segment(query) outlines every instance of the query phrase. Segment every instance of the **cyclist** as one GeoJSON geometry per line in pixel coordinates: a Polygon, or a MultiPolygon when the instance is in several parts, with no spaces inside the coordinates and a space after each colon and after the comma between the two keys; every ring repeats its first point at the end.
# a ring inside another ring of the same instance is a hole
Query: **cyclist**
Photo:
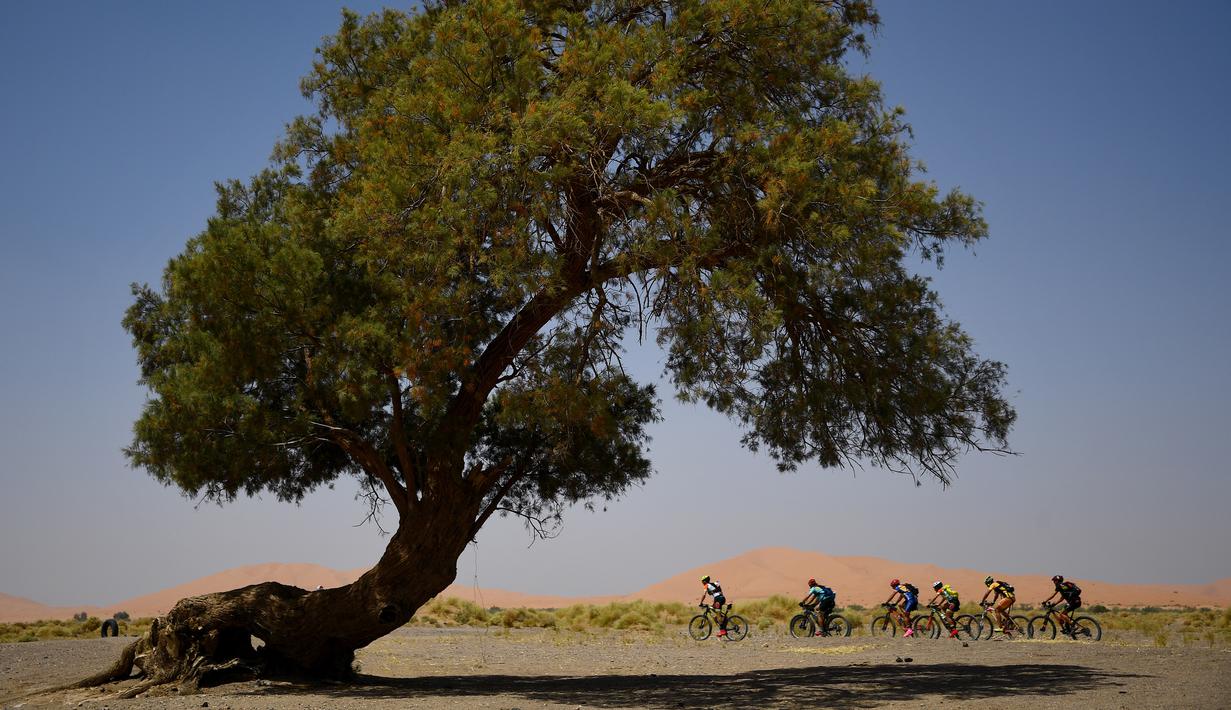
{"type": "Polygon", "coordinates": [[[800,605],[807,608],[815,606],[819,619],[818,629],[814,635],[818,636],[827,635],[826,628],[826,621],[829,614],[834,611],[836,600],[836,595],[834,591],[826,586],[819,584],[815,578],[810,578],[808,582],[809,592],[800,605]]]}
{"type": "Polygon", "coordinates": [[[1015,602],[1014,587],[1004,581],[996,580],[990,575],[985,578],[984,583],[988,588],[980,602],[980,606],[986,605],[989,595],[992,595],[992,606],[993,614],[1001,627],[995,630],[1007,633],[1007,629],[1011,629],[1013,626],[1009,611],[1015,602]]]}
{"type": "Polygon", "coordinates": [[[913,637],[913,629],[910,620],[910,612],[917,610],[919,589],[910,583],[903,583],[897,578],[890,581],[890,587],[894,590],[890,597],[886,600],[885,605],[889,607],[891,614],[898,618],[904,629],[904,637],[913,637]],[[894,599],[900,595],[901,599],[900,607],[894,604],[894,599]]]}
{"type": "Polygon", "coordinates": [[[1056,616],[1061,621],[1063,633],[1068,633],[1071,620],[1070,613],[1081,606],[1081,588],[1071,581],[1066,581],[1062,575],[1052,576],[1052,581],[1055,587],[1054,593],[1045,600],[1042,605],[1046,605],[1059,594],[1065,603],[1064,610],[1056,610],[1056,616]]]}
{"type": "MultiPolygon", "coordinates": [[[[943,623],[948,628],[953,626],[953,622],[960,607],[960,601],[958,593],[950,586],[938,580],[931,586],[936,593],[929,604],[936,605],[943,597],[943,602],[937,607],[941,613],[943,623]]],[[[950,637],[957,637],[958,628],[954,627],[950,629],[950,637]]]]}
{"type": "Polygon", "coordinates": [[[713,607],[718,613],[720,625],[718,637],[723,638],[727,636],[727,616],[724,610],[726,599],[720,584],[717,580],[711,580],[710,575],[705,575],[700,579],[705,588],[700,601],[700,606],[705,607],[705,597],[708,595],[713,597],[713,607]]]}

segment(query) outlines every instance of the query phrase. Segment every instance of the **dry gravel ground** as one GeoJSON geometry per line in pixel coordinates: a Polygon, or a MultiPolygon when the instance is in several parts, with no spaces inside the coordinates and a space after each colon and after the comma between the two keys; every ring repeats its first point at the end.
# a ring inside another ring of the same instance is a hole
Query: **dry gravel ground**
{"type": "Polygon", "coordinates": [[[1156,649],[1143,639],[1113,639],[1096,643],[985,640],[963,647],[960,642],[866,638],[794,640],[777,631],[754,631],[743,642],[692,641],[680,633],[654,635],[620,632],[585,634],[537,630],[427,629],[409,628],[382,639],[360,652],[361,676],[348,684],[236,683],[182,697],[170,692],[125,701],[112,697],[130,684],[120,683],[101,689],[28,696],[29,691],[83,677],[115,659],[125,638],[0,644],[0,706],[105,708],[111,710],[158,708],[213,708],[284,710],[310,708],[562,708],[823,707],[846,708],[890,707],[1069,708],[1231,708],[1231,650],[1189,646],[1156,649]]]}

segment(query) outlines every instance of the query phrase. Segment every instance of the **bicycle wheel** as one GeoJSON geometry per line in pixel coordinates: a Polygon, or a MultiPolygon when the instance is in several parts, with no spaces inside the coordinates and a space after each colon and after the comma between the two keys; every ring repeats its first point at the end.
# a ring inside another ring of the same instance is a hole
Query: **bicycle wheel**
{"type": "Polygon", "coordinates": [[[834,615],[829,617],[826,624],[826,631],[830,636],[849,637],[852,631],[849,621],[840,615],[834,615]]]}
{"type": "Polygon", "coordinates": [[[1086,616],[1081,616],[1073,619],[1070,629],[1072,638],[1081,641],[1100,641],[1102,632],[1100,624],[1093,618],[1086,616]]]}
{"type": "Polygon", "coordinates": [[[708,616],[704,614],[700,614],[693,617],[689,624],[689,633],[692,638],[699,641],[705,640],[711,635],[713,626],[708,616]]]}
{"type": "Polygon", "coordinates": [[[955,618],[955,628],[957,631],[955,638],[964,641],[972,641],[980,639],[981,627],[978,619],[970,614],[963,614],[955,618]]]}
{"type": "Polygon", "coordinates": [[[881,636],[892,637],[896,635],[897,627],[893,620],[887,615],[874,618],[870,625],[870,634],[874,636],[881,636]]]}
{"type": "Polygon", "coordinates": [[[728,617],[726,628],[727,632],[726,638],[732,641],[738,641],[744,639],[748,631],[748,623],[743,617],[736,615],[732,615],[728,617]]]}
{"type": "Polygon", "coordinates": [[[808,614],[798,614],[791,619],[789,623],[788,628],[790,635],[795,638],[809,638],[813,636],[815,632],[815,626],[808,614]]]}
{"type": "Polygon", "coordinates": [[[1051,640],[1055,638],[1056,634],[1056,626],[1053,620],[1048,616],[1037,616],[1030,619],[1027,630],[1028,637],[1032,639],[1047,640],[1051,640]]]}
{"type": "Polygon", "coordinates": [[[934,639],[938,637],[941,625],[933,615],[919,616],[915,618],[912,626],[915,637],[934,639]]]}
{"type": "Polygon", "coordinates": [[[980,626],[979,636],[980,640],[990,640],[994,635],[998,623],[991,614],[982,614],[978,619],[980,626]]]}

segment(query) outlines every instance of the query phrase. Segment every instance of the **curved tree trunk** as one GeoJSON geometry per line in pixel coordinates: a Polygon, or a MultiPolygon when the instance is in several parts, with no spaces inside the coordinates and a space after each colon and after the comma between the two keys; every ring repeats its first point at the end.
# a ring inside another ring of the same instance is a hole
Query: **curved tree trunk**
{"type": "Polygon", "coordinates": [[[128,647],[113,667],[72,685],[84,688],[131,677],[135,668],[145,680],[124,694],[134,696],[156,685],[174,683],[187,690],[245,677],[295,676],[321,678],[345,678],[351,674],[355,651],[408,622],[417,609],[446,588],[456,578],[456,563],[468,541],[478,502],[440,506],[403,519],[378,563],[350,585],[315,592],[272,582],[180,600],[166,616],[156,619],[148,632],[128,647]],[[263,645],[254,648],[253,639],[259,639],[263,645]]]}

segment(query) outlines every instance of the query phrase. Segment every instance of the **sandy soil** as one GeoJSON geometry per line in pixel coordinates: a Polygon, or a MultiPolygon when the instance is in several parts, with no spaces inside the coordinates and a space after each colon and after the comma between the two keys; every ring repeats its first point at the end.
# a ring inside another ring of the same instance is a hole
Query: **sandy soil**
{"type": "Polygon", "coordinates": [[[1128,639],[1111,639],[1099,644],[995,640],[962,646],[960,642],[869,638],[793,640],[776,630],[754,631],[741,642],[692,641],[679,632],[656,636],[617,632],[589,635],[537,630],[403,629],[360,651],[361,676],[350,684],[238,683],[210,689],[184,698],[172,693],[121,701],[112,697],[127,685],[27,697],[29,691],[81,677],[99,669],[116,657],[125,638],[0,644],[0,707],[100,707],[112,710],[159,708],[214,708],[278,710],[313,708],[517,708],[866,707],[1093,708],[1231,708],[1231,650],[1193,647],[1157,648],[1128,639]]]}

